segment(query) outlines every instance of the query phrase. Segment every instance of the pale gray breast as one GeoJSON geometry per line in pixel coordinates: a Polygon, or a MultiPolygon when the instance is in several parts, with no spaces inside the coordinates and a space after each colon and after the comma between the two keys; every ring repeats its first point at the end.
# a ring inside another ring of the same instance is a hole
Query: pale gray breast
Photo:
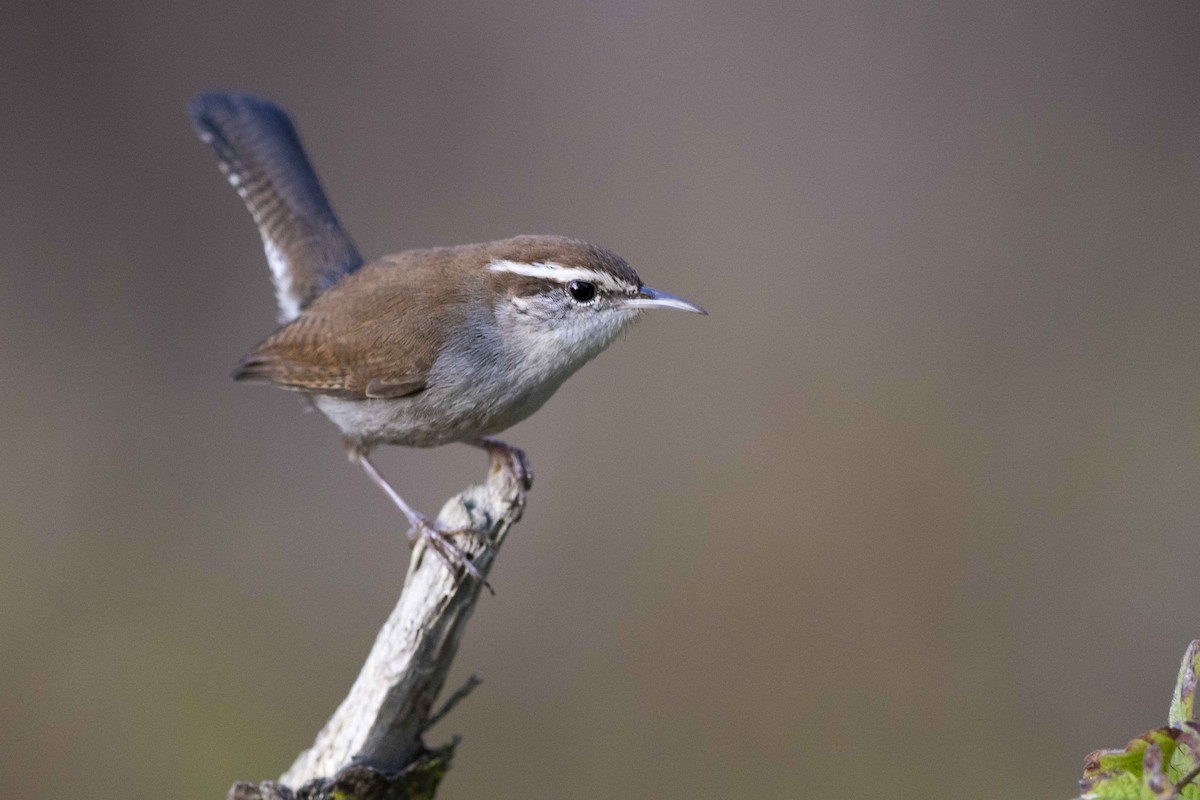
{"type": "Polygon", "coordinates": [[[313,396],[314,403],[351,439],[370,444],[384,443],[422,447],[472,440],[504,430],[536,411],[572,373],[561,354],[533,353],[503,340],[491,310],[483,308],[462,320],[460,330],[444,348],[429,371],[425,390],[408,397],[393,399],[354,399],[320,395],[313,396]]]}

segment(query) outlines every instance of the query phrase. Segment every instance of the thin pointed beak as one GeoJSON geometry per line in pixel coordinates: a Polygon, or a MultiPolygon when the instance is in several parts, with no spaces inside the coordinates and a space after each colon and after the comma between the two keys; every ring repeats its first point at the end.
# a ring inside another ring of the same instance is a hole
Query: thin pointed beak
{"type": "Polygon", "coordinates": [[[641,308],[667,308],[681,310],[706,315],[707,313],[704,309],[675,295],[643,286],[635,296],[625,301],[624,305],[628,307],[641,308]]]}

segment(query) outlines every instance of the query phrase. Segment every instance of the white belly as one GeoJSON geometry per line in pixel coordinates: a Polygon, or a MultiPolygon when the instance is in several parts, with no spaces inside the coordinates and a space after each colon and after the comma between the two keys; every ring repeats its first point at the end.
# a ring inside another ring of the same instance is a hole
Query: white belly
{"type": "Polygon", "coordinates": [[[568,377],[569,372],[534,381],[522,381],[519,376],[481,375],[476,371],[474,381],[458,381],[448,386],[433,380],[427,389],[406,398],[357,400],[320,395],[313,396],[314,404],[340,428],[346,438],[369,445],[380,443],[425,447],[473,440],[505,430],[539,409],[568,377]]]}

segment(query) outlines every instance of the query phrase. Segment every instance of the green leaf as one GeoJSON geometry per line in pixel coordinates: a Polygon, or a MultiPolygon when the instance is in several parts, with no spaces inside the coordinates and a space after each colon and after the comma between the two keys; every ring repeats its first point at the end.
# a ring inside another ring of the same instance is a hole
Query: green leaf
{"type": "Polygon", "coordinates": [[[1122,749],[1098,750],[1088,756],[1080,786],[1083,800],[1200,800],[1200,783],[1190,781],[1177,792],[1175,787],[1191,774],[1197,766],[1200,752],[1200,724],[1192,720],[1197,679],[1200,674],[1200,639],[1191,642],[1183,658],[1169,711],[1169,725],[1146,732],[1132,740],[1122,749]]]}
{"type": "Polygon", "coordinates": [[[1085,789],[1082,797],[1091,800],[1156,800],[1154,793],[1147,787],[1140,777],[1129,773],[1124,773],[1106,778],[1085,789]]]}
{"type": "Polygon", "coordinates": [[[1165,763],[1170,763],[1178,748],[1179,729],[1163,727],[1145,733],[1133,740],[1122,750],[1096,751],[1088,757],[1085,767],[1084,778],[1108,774],[1127,773],[1139,779],[1143,777],[1143,766],[1148,748],[1152,745],[1157,746],[1165,763]]]}
{"type": "Polygon", "coordinates": [[[1177,746],[1174,753],[1167,760],[1166,774],[1173,783],[1177,783],[1197,765],[1196,755],[1200,750],[1200,732],[1196,723],[1189,721],[1180,728],[1173,729],[1178,731],[1177,746]]]}
{"type": "Polygon", "coordinates": [[[1193,640],[1189,645],[1182,660],[1173,696],[1168,715],[1168,725],[1178,727],[1193,719],[1194,697],[1198,672],[1200,672],[1200,640],[1193,640]]]}

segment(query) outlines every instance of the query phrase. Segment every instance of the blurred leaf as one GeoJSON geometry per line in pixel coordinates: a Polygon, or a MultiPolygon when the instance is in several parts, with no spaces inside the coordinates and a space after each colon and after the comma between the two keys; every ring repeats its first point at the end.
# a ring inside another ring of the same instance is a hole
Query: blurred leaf
{"type": "Polygon", "coordinates": [[[1187,649],[1180,668],[1166,726],[1149,731],[1132,740],[1122,749],[1098,750],[1088,755],[1080,784],[1082,800],[1170,800],[1177,797],[1186,800],[1200,800],[1200,788],[1193,781],[1192,770],[1197,768],[1197,755],[1200,751],[1200,725],[1192,720],[1197,675],[1200,671],[1200,640],[1193,640],[1187,649]]]}
{"type": "Polygon", "coordinates": [[[1193,707],[1197,673],[1200,669],[1200,640],[1193,640],[1188,647],[1181,664],[1173,697],[1168,716],[1168,725],[1178,726],[1193,719],[1193,707]]]}
{"type": "Polygon", "coordinates": [[[1108,778],[1092,786],[1085,786],[1081,783],[1083,791],[1082,798],[1094,798],[1098,800],[1154,800],[1154,796],[1146,787],[1139,777],[1127,773],[1108,778]]]}

